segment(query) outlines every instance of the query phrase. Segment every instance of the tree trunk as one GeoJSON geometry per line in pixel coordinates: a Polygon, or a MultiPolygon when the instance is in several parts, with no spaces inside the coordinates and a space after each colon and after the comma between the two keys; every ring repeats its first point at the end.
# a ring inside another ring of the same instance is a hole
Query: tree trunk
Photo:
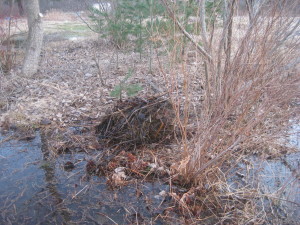
{"type": "Polygon", "coordinates": [[[265,0],[246,0],[246,5],[248,13],[249,19],[249,23],[252,24],[255,17],[265,2],[265,0]]]}
{"type": "Polygon", "coordinates": [[[18,7],[20,16],[23,16],[24,14],[24,12],[22,0],[17,0],[18,7]]]}
{"type": "Polygon", "coordinates": [[[24,1],[28,24],[29,30],[26,51],[22,71],[24,75],[30,76],[36,73],[38,68],[39,58],[41,51],[43,39],[43,27],[41,18],[42,16],[40,13],[39,4],[39,0],[26,0],[28,1],[24,1]]]}
{"type": "Polygon", "coordinates": [[[205,6],[206,0],[199,0],[199,13],[201,29],[201,34],[203,41],[204,46],[207,52],[208,44],[207,34],[206,19],[206,11],[205,6]]]}

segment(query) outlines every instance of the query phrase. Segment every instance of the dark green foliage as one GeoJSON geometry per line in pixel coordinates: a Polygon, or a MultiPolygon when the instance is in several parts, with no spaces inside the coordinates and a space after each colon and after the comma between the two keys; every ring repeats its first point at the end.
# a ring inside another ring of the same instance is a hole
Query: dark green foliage
{"type": "MultiPolygon", "coordinates": [[[[109,38],[118,49],[128,48],[129,46],[133,46],[133,50],[136,52],[142,53],[146,46],[151,42],[152,30],[159,32],[161,34],[169,34],[174,28],[174,24],[167,14],[165,9],[160,0],[121,0],[117,1],[111,1],[114,3],[112,12],[105,12],[95,9],[91,9],[91,18],[95,23],[95,30],[103,37],[109,38]],[[153,19],[152,24],[151,23],[151,14],[153,19]]],[[[194,33],[197,29],[195,29],[195,23],[190,22],[189,19],[192,16],[197,17],[198,11],[198,2],[190,0],[191,1],[178,1],[176,6],[174,9],[180,20],[188,32],[194,33]]]]}
{"type": "Polygon", "coordinates": [[[130,70],[126,76],[120,83],[120,84],[115,86],[113,90],[111,91],[110,95],[113,97],[119,97],[121,101],[122,99],[122,92],[123,94],[124,90],[129,97],[137,95],[139,91],[140,91],[143,89],[139,84],[135,84],[127,83],[128,79],[132,76],[132,70],[130,70]]]}
{"type": "Polygon", "coordinates": [[[216,20],[219,16],[222,16],[223,10],[224,5],[222,0],[218,0],[214,1],[206,1],[206,6],[205,4],[206,12],[206,21],[208,25],[212,25],[216,20]]]}
{"type": "Polygon", "coordinates": [[[132,21],[128,18],[121,8],[119,4],[118,3],[115,7],[115,11],[112,13],[95,9],[91,9],[91,16],[90,14],[91,19],[95,22],[95,29],[102,37],[106,37],[110,38],[112,42],[116,47],[121,48],[122,48],[125,43],[127,42],[128,36],[132,31],[133,27],[134,26],[132,21]]]}
{"type": "MultiPolygon", "coordinates": [[[[160,0],[120,0],[118,1],[111,1],[113,5],[113,12],[107,12],[95,9],[91,9],[91,18],[95,23],[95,30],[103,37],[108,37],[118,49],[128,48],[129,46],[133,46],[132,50],[142,53],[147,44],[151,42],[150,38],[152,34],[151,29],[153,29],[161,34],[169,34],[174,29],[175,29],[173,21],[169,18],[163,5],[160,0]],[[153,18],[152,25],[150,20],[151,12],[153,18]]],[[[172,8],[180,21],[188,33],[199,33],[199,23],[196,22],[199,17],[198,1],[190,0],[188,1],[178,1],[172,8]],[[188,20],[193,16],[196,20],[196,21],[192,21],[188,20]]],[[[216,21],[217,17],[222,16],[223,10],[223,4],[222,0],[212,1],[208,0],[206,3],[206,15],[208,27],[216,21]]]]}
{"type": "Polygon", "coordinates": [[[132,42],[134,45],[134,50],[138,52],[142,52],[142,47],[145,41],[149,36],[148,32],[143,25],[143,20],[150,16],[150,5],[148,0],[122,0],[115,3],[113,12],[103,12],[99,10],[95,9],[91,9],[91,18],[95,23],[95,27],[98,32],[104,37],[109,37],[116,47],[120,49],[125,47],[128,43],[132,42]]]}
{"type": "MultiPolygon", "coordinates": [[[[140,59],[145,51],[150,48],[149,66],[151,72],[151,59],[153,52],[153,48],[157,48],[161,46],[164,41],[154,39],[155,34],[168,37],[165,40],[170,50],[176,50],[176,60],[181,61],[183,53],[185,52],[185,47],[188,40],[184,35],[180,36],[171,35],[177,33],[178,29],[168,14],[164,6],[160,0],[119,0],[117,1],[111,1],[113,10],[111,12],[91,9],[91,19],[95,22],[94,26],[97,32],[103,37],[109,38],[117,49],[125,49],[134,51],[140,53],[140,59]]],[[[196,34],[200,31],[198,19],[199,17],[198,1],[190,0],[188,1],[176,1],[176,4],[171,6],[176,16],[187,32],[196,34]]],[[[136,94],[142,89],[139,85],[126,83],[128,79],[131,75],[130,74],[111,91],[111,96],[122,98],[122,93],[125,91],[129,97],[136,94]]],[[[215,1],[206,1],[207,18],[210,18],[207,24],[213,23],[221,12],[222,7],[221,0],[215,1]]]]}

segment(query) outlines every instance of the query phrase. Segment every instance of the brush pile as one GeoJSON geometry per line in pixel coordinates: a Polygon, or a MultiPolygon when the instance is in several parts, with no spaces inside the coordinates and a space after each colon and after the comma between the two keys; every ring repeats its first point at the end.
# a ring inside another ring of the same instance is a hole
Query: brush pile
{"type": "Polygon", "coordinates": [[[171,139],[174,133],[173,121],[175,117],[172,106],[169,100],[161,96],[157,97],[141,98],[136,97],[123,101],[118,101],[109,115],[105,116],[100,124],[95,128],[100,142],[108,144],[110,146],[120,146],[125,147],[128,149],[146,144],[159,143],[165,143],[171,139]]]}

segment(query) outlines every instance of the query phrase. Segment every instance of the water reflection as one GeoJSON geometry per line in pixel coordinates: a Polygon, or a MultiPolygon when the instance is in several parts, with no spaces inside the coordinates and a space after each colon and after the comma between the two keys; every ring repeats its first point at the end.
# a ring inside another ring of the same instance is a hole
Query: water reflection
{"type": "Polygon", "coordinates": [[[47,146],[47,142],[42,132],[42,147],[41,149],[43,157],[43,166],[41,166],[45,173],[45,185],[53,200],[52,199],[55,208],[53,210],[53,214],[54,214],[58,213],[62,218],[62,222],[66,223],[70,221],[71,215],[68,210],[66,206],[64,205],[64,201],[62,195],[58,192],[57,187],[58,182],[55,176],[55,158],[51,158],[49,154],[49,151],[47,146]]]}
{"type": "Polygon", "coordinates": [[[139,222],[159,224],[164,224],[156,218],[158,213],[162,213],[169,203],[155,197],[163,190],[168,191],[169,185],[158,183],[160,182],[139,184],[133,183],[116,190],[111,190],[106,184],[106,177],[101,177],[93,176],[89,179],[84,179],[85,173],[86,158],[91,157],[83,153],[66,154],[58,156],[54,158],[50,156],[43,136],[38,131],[35,138],[30,141],[22,141],[12,140],[1,143],[5,136],[0,136],[0,224],[103,224],[112,224],[112,220],[119,224],[130,224],[135,223],[137,218],[139,222]],[[66,161],[73,161],[76,165],[72,171],[64,171],[63,166],[66,161]],[[137,195],[137,190],[142,194],[137,195]]]}
{"type": "MultiPolygon", "coordinates": [[[[169,192],[169,185],[157,182],[132,183],[117,190],[112,190],[107,186],[105,177],[94,176],[84,180],[86,163],[91,156],[84,153],[63,154],[52,158],[47,148],[47,142],[41,134],[37,131],[35,138],[29,141],[12,140],[2,141],[10,135],[0,136],[0,224],[113,224],[112,220],[119,224],[133,224],[137,222],[141,224],[166,224],[158,215],[163,213],[165,209],[174,204],[158,196],[161,191],[169,192]],[[76,167],[72,170],[64,171],[64,164],[69,161],[73,162],[76,167]]],[[[300,218],[299,211],[295,206],[299,205],[300,198],[299,191],[299,179],[294,175],[299,169],[299,153],[285,156],[285,160],[289,166],[278,160],[262,161],[255,159],[251,162],[254,168],[247,168],[248,164],[240,164],[238,169],[240,173],[252,175],[261,180],[260,185],[265,185],[265,192],[277,192],[281,185],[289,184],[289,188],[285,189],[281,197],[298,204],[283,202],[287,211],[296,218],[300,218]],[[293,179],[294,183],[289,183],[289,178],[293,179]]],[[[241,179],[236,176],[233,181],[236,183],[241,179]]],[[[240,184],[245,186],[245,180],[240,184]]]]}

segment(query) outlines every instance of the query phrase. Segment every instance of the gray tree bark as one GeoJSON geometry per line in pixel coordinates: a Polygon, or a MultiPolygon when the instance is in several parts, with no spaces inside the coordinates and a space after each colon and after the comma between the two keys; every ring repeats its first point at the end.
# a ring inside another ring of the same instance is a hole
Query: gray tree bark
{"type": "Polygon", "coordinates": [[[26,0],[25,2],[24,0],[26,15],[27,13],[27,18],[29,30],[28,36],[25,56],[22,71],[24,75],[30,76],[36,73],[37,72],[40,55],[43,41],[43,26],[39,6],[39,0],[26,0]]]}
{"type": "Polygon", "coordinates": [[[248,13],[249,19],[250,24],[252,24],[253,21],[255,17],[259,11],[259,10],[263,5],[265,2],[265,0],[246,0],[246,5],[248,13]]]}
{"type": "Polygon", "coordinates": [[[201,34],[206,51],[209,49],[207,49],[208,47],[208,41],[207,34],[206,19],[205,21],[206,17],[206,13],[205,4],[206,0],[199,0],[199,12],[201,29],[201,34]]]}

